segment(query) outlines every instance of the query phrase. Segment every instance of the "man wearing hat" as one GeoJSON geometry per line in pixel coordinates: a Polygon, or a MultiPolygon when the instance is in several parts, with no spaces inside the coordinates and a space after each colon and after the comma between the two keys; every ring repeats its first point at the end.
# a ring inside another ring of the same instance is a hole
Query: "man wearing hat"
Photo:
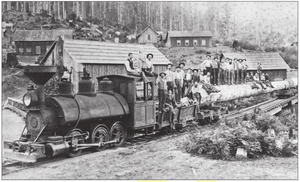
{"type": "Polygon", "coordinates": [[[154,68],[152,63],[151,62],[152,57],[153,59],[153,55],[154,54],[150,53],[146,55],[146,59],[142,59],[142,70],[145,74],[147,76],[153,77],[157,77],[158,75],[158,74],[154,72],[154,68]]]}
{"type": "Polygon", "coordinates": [[[206,56],[206,60],[204,60],[201,64],[201,65],[204,69],[204,75],[208,74],[206,73],[209,72],[211,73],[211,68],[212,64],[211,66],[212,62],[211,57],[212,56],[208,55],[206,56]]]}
{"type": "Polygon", "coordinates": [[[234,76],[233,78],[234,72],[234,65],[231,58],[230,57],[227,67],[228,73],[227,71],[228,75],[228,78],[227,76],[228,80],[229,81],[227,81],[229,85],[232,85],[233,84],[233,80],[234,76]]]}
{"type": "Polygon", "coordinates": [[[189,94],[191,88],[192,80],[192,74],[193,76],[192,70],[193,69],[189,68],[188,67],[187,72],[184,79],[184,88],[185,86],[184,90],[186,92],[182,95],[186,95],[189,94]]]}
{"type": "Polygon", "coordinates": [[[174,71],[171,70],[172,66],[172,63],[169,63],[167,66],[167,70],[165,71],[166,75],[166,79],[168,88],[168,90],[172,90],[172,92],[174,92],[175,80],[175,75],[174,71]]]}
{"type": "Polygon", "coordinates": [[[243,74],[242,78],[243,76],[242,83],[246,83],[246,77],[248,66],[246,62],[246,59],[243,59],[242,66],[242,76],[243,74]]]}
{"type": "Polygon", "coordinates": [[[176,67],[175,76],[175,98],[177,103],[179,103],[181,98],[182,98],[182,92],[183,82],[183,78],[184,78],[182,74],[182,70],[180,66],[178,66],[176,67]]]}
{"type": "Polygon", "coordinates": [[[185,78],[186,74],[184,70],[185,64],[186,63],[181,62],[179,65],[181,69],[181,73],[183,78],[183,84],[181,93],[183,94],[181,96],[182,98],[185,92],[186,79],[185,78]]]}
{"type": "Polygon", "coordinates": [[[261,64],[259,61],[257,64],[257,70],[259,81],[261,80],[261,76],[262,70],[261,64]]]}
{"type": "Polygon", "coordinates": [[[199,83],[200,81],[200,77],[198,69],[193,69],[192,81],[193,85],[196,81],[197,82],[199,83]]]}
{"type": "Polygon", "coordinates": [[[166,97],[167,92],[168,94],[167,90],[167,86],[166,73],[162,72],[158,75],[160,76],[156,79],[156,83],[158,86],[158,91],[159,107],[159,112],[162,112],[164,108],[166,97]]]}
{"type": "Polygon", "coordinates": [[[240,59],[239,59],[237,63],[238,77],[237,75],[238,79],[237,80],[238,84],[241,84],[242,82],[242,61],[244,60],[240,59]]]}
{"type": "Polygon", "coordinates": [[[217,85],[218,84],[218,80],[217,79],[220,65],[219,64],[219,58],[217,57],[215,57],[213,61],[212,59],[212,73],[211,82],[213,85],[217,85]]]}
{"type": "Polygon", "coordinates": [[[233,84],[237,84],[238,76],[238,58],[234,58],[233,65],[234,72],[233,73],[233,84]]]}

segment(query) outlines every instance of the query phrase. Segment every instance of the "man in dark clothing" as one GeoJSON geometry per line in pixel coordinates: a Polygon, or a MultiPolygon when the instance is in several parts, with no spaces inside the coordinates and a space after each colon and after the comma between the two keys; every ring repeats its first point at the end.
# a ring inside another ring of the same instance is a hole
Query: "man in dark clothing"
{"type": "Polygon", "coordinates": [[[158,90],[159,106],[159,112],[163,112],[162,111],[164,108],[166,98],[167,90],[167,86],[166,73],[163,72],[158,75],[160,75],[156,81],[156,82],[158,86],[158,90]]]}
{"type": "Polygon", "coordinates": [[[261,77],[262,69],[260,61],[258,64],[257,62],[257,71],[259,79],[259,81],[261,81],[261,77]]]}
{"type": "Polygon", "coordinates": [[[219,67],[220,67],[219,58],[217,57],[216,56],[212,62],[212,74],[211,83],[214,85],[218,85],[218,81],[217,77],[218,79],[219,67]]]}

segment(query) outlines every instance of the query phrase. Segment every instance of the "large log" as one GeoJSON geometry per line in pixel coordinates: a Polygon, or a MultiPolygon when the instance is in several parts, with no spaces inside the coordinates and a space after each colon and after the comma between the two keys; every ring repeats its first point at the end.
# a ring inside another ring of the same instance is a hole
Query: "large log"
{"type": "Polygon", "coordinates": [[[208,105],[215,103],[234,100],[241,98],[249,97],[251,96],[263,94],[273,92],[273,91],[285,89],[293,87],[298,86],[297,78],[292,78],[282,81],[277,81],[271,82],[274,88],[267,87],[267,89],[262,89],[261,87],[258,89],[252,89],[250,83],[238,85],[233,85],[229,86],[229,85],[216,86],[216,88],[221,91],[217,93],[212,93],[208,95],[204,95],[201,100],[201,103],[208,105]]]}

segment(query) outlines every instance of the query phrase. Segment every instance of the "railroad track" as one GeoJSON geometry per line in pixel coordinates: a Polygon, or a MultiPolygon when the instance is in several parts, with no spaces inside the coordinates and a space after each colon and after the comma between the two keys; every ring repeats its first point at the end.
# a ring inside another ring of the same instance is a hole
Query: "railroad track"
{"type": "Polygon", "coordinates": [[[236,118],[242,117],[246,114],[253,113],[253,112],[255,108],[259,108],[264,112],[266,112],[272,115],[274,115],[282,110],[282,108],[283,108],[289,105],[289,103],[294,104],[298,102],[298,95],[295,95],[295,96],[285,99],[277,99],[277,98],[266,101],[250,107],[246,108],[234,113],[230,113],[222,117],[228,120],[230,120],[236,118]]]}
{"type": "MultiPolygon", "coordinates": [[[[240,117],[247,113],[253,112],[254,109],[258,107],[265,111],[274,113],[278,111],[279,112],[277,108],[280,108],[280,110],[288,105],[290,101],[297,100],[298,95],[285,99],[272,99],[258,104],[241,110],[237,112],[226,114],[223,118],[231,119],[235,118],[240,117]]],[[[178,132],[174,132],[167,135],[164,134],[163,136],[161,132],[156,132],[152,134],[146,135],[139,135],[129,139],[127,141],[121,148],[127,148],[131,146],[137,146],[142,145],[148,142],[163,139],[167,139],[170,137],[177,137],[197,128],[202,127],[192,122],[188,122],[186,127],[182,131],[178,132]]],[[[50,158],[42,158],[38,159],[36,163],[25,163],[16,161],[12,161],[2,164],[2,173],[3,175],[34,167],[37,167],[41,165],[54,162],[65,159],[65,156],[57,156],[50,158]]],[[[90,149],[86,149],[81,155],[86,155],[94,152],[90,149]]],[[[106,150],[113,150],[111,147],[106,150]]],[[[296,102],[298,101],[293,101],[296,102]]]]}

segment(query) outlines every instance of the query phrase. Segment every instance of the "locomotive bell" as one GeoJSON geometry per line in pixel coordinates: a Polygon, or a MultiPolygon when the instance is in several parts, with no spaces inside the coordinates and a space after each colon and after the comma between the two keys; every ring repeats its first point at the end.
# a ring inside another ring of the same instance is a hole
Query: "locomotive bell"
{"type": "Polygon", "coordinates": [[[106,76],[104,79],[99,82],[99,92],[102,93],[113,93],[112,81],[110,81],[106,76]]]}

